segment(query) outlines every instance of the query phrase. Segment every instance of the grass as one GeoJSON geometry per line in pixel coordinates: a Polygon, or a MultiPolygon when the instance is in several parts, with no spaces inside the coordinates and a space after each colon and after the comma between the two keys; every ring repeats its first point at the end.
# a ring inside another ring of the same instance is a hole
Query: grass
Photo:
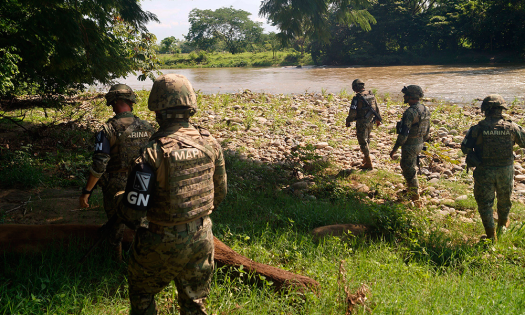
{"type": "MultiPolygon", "coordinates": [[[[525,218],[525,205],[514,202],[509,230],[496,245],[477,244],[483,229],[480,222],[468,223],[449,215],[438,220],[433,209],[395,201],[395,186],[403,183],[401,175],[382,170],[350,173],[340,176],[338,166],[316,154],[311,146],[304,146],[282,163],[265,164],[250,160],[249,148],[268,145],[270,138],[258,137],[253,144],[226,151],[229,191],[226,199],[212,215],[215,235],[234,250],[254,260],[313,278],[321,284],[318,292],[275,292],[271,281],[238,269],[220,268],[215,271],[208,303],[209,314],[345,314],[348,306],[344,286],[352,293],[365,285],[368,289],[366,303],[355,305],[354,314],[520,314],[525,312],[523,279],[525,275],[525,225],[518,222],[525,218]],[[338,223],[363,223],[373,228],[366,236],[332,237],[317,240],[310,234],[313,228],[338,223]],[[300,195],[288,188],[298,170],[316,183],[300,195]],[[358,192],[354,187],[365,183],[372,192],[358,192]],[[313,166],[305,170],[304,161],[313,166]]],[[[69,251],[56,250],[33,256],[2,253],[0,260],[0,314],[127,314],[129,309],[126,275],[126,266],[113,263],[102,248],[80,266],[75,265],[84,252],[81,245],[69,251]]],[[[76,115],[74,104],[66,104],[62,109],[47,109],[48,118],[29,115],[30,109],[19,108],[4,112],[13,116],[28,111],[23,124],[29,130],[47,131],[23,134],[7,148],[3,146],[1,157],[2,185],[25,187],[64,187],[83,184],[92,150],[90,137],[99,126],[78,118],[74,126],[59,124],[76,115]],[[60,145],[48,145],[59,141],[60,145]]],[[[276,123],[272,126],[255,125],[278,133],[289,123],[298,127],[304,124],[323,124],[313,112],[303,121],[295,121],[291,104],[300,103],[300,110],[309,110],[305,101],[289,96],[254,95],[250,102],[239,94],[198,95],[200,110],[195,120],[209,117],[239,117],[250,126],[263,112],[276,123]],[[245,114],[234,114],[236,105],[244,106],[245,114]]],[[[473,219],[478,219],[468,176],[465,172],[455,174],[456,181],[442,179],[433,185],[421,180],[422,187],[434,186],[440,193],[439,200],[467,194],[467,199],[452,202],[455,209],[468,211],[473,219]]],[[[437,104],[436,114],[450,114],[447,124],[459,130],[473,122],[464,117],[459,107],[437,104]]],[[[176,290],[172,284],[156,296],[160,314],[177,313],[176,290]]],[[[213,134],[229,128],[228,137],[221,138],[224,146],[233,141],[238,134],[247,132],[244,127],[229,126],[222,119],[208,122],[213,134]]],[[[332,141],[339,136],[324,128],[306,129],[300,137],[310,143],[323,139],[332,141]]],[[[101,123],[112,114],[98,99],[87,99],[92,107],[89,111],[101,123]]],[[[155,118],[146,108],[147,92],[139,92],[139,101],[135,106],[135,112],[151,121],[155,118]]],[[[0,123],[1,130],[16,130],[11,120],[3,119],[0,123]]],[[[353,138],[344,140],[343,145],[357,145],[353,138]]],[[[33,108],[31,113],[44,113],[44,108],[33,108]]],[[[444,154],[440,147],[430,149],[444,154]]],[[[390,106],[398,106],[394,101],[388,100],[390,106]]],[[[346,97],[346,90],[339,94],[346,97]]]]}

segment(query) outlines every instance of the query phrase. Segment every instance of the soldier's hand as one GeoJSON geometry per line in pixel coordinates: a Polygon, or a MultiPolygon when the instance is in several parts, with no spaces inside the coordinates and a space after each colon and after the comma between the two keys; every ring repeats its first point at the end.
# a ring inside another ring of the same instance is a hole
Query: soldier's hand
{"type": "Polygon", "coordinates": [[[88,200],[90,196],[89,194],[82,194],[79,198],[79,207],[82,208],[88,208],[89,206],[88,200]]]}
{"type": "Polygon", "coordinates": [[[390,154],[391,159],[394,159],[394,157],[393,157],[397,150],[394,150],[394,149],[390,152],[389,156],[390,154]]]}
{"type": "Polygon", "coordinates": [[[377,120],[375,122],[377,127],[379,127],[381,125],[381,121],[377,120]]]}

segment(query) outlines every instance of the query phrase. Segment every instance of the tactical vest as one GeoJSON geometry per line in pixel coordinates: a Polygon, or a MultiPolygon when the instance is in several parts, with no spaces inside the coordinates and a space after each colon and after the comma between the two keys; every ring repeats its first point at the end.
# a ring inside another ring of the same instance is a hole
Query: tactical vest
{"type": "Polygon", "coordinates": [[[216,156],[214,148],[206,140],[203,132],[200,138],[194,138],[180,134],[160,135],[156,138],[161,144],[167,169],[169,173],[168,188],[155,190],[154,197],[155,202],[152,208],[148,209],[148,220],[155,222],[161,222],[167,225],[175,225],[179,223],[186,222],[211,213],[213,209],[214,193],[214,187],[213,178],[216,156]]]}
{"type": "Polygon", "coordinates": [[[357,113],[356,115],[356,119],[365,119],[370,118],[374,114],[370,111],[370,107],[374,106],[372,107],[377,111],[375,99],[374,95],[370,92],[365,93],[361,94],[361,98],[357,95],[353,97],[352,103],[356,102],[355,103],[360,105],[361,106],[356,106],[357,113]],[[362,100],[365,99],[366,103],[362,100]]]}
{"type": "Polygon", "coordinates": [[[482,123],[479,124],[479,136],[482,138],[480,148],[481,146],[481,158],[483,166],[507,166],[512,165],[514,160],[513,149],[513,141],[511,127],[511,123],[502,119],[496,125],[489,125],[482,123]]]}
{"type": "Polygon", "coordinates": [[[418,114],[416,119],[413,123],[409,130],[408,138],[423,138],[427,132],[429,128],[430,124],[430,113],[425,106],[421,104],[417,104],[415,108],[418,114]]]}
{"type": "MultiPolygon", "coordinates": [[[[142,120],[135,116],[133,122],[130,124],[126,123],[121,119],[110,119],[107,124],[114,128],[114,134],[117,139],[111,148],[110,157],[106,170],[109,173],[124,171],[128,171],[130,163],[139,155],[139,151],[148,141],[152,134],[153,130],[151,126],[147,122],[142,120]]],[[[105,134],[110,134],[108,129],[105,134]]]]}

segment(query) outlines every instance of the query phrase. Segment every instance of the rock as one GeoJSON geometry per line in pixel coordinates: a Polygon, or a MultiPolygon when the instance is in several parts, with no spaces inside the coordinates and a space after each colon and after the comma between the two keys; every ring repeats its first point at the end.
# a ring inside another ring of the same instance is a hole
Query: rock
{"type": "Polygon", "coordinates": [[[322,149],[328,147],[329,144],[326,142],[319,142],[314,145],[316,149],[322,149]]]}
{"type": "Polygon", "coordinates": [[[443,174],[448,176],[452,176],[454,174],[449,170],[445,170],[443,173],[443,174]]]}
{"type": "Polygon", "coordinates": [[[463,200],[467,200],[468,198],[468,196],[466,195],[460,195],[462,196],[458,196],[455,200],[455,202],[461,201],[463,200]]]}
{"type": "Polygon", "coordinates": [[[525,182],[525,175],[516,175],[515,178],[515,180],[521,182],[525,182]]]}
{"type": "Polygon", "coordinates": [[[468,223],[474,223],[474,220],[470,218],[467,218],[462,216],[458,218],[463,222],[468,223]]]}
{"type": "Polygon", "coordinates": [[[450,130],[449,134],[454,136],[457,135],[458,135],[458,131],[454,129],[452,130],[450,130]]]}
{"type": "Polygon", "coordinates": [[[442,176],[438,173],[432,173],[430,176],[431,179],[438,179],[442,176]]]}
{"type": "Polygon", "coordinates": [[[243,123],[243,120],[242,119],[237,117],[232,117],[234,118],[226,118],[226,121],[229,123],[235,123],[239,124],[243,123]]]}
{"type": "Polygon", "coordinates": [[[451,199],[443,199],[439,202],[442,204],[454,204],[455,201],[451,199]]]}

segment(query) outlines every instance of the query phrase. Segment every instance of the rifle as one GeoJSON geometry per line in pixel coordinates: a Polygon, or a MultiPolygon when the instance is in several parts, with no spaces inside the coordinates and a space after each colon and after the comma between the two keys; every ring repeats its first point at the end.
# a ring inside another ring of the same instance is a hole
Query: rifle
{"type": "Polygon", "coordinates": [[[115,215],[109,219],[103,226],[98,229],[98,231],[100,235],[98,239],[90,248],[83,257],[79,260],[79,264],[80,264],[84,263],[88,256],[105,240],[109,237],[111,232],[114,231],[115,227],[121,223],[122,223],[122,219],[116,215],[115,215]]]}
{"type": "Polygon", "coordinates": [[[369,110],[370,111],[375,115],[374,120],[377,120],[382,123],[382,119],[380,115],[377,112],[368,102],[363,96],[359,94],[359,95],[364,103],[368,106],[369,110]]]}

